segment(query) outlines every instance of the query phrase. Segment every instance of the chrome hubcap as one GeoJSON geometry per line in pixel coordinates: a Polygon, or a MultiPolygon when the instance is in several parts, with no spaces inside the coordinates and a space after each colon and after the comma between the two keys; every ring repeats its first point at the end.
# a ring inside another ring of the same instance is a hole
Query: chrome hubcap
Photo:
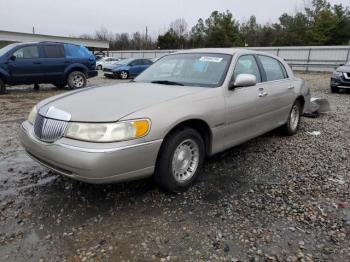
{"type": "Polygon", "coordinates": [[[121,72],[121,78],[123,79],[127,79],[128,76],[126,72],[121,72]]]}
{"type": "Polygon", "coordinates": [[[72,81],[74,85],[74,86],[78,88],[83,86],[84,84],[84,80],[82,76],[81,75],[77,75],[73,77],[73,81],[72,81]]]}
{"type": "Polygon", "coordinates": [[[195,173],[198,167],[199,161],[199,149],[197,144],[193,139],[189,139],[182,142],[176,149],[173,157],[172,164],[172,172],[176,181],[180,183],[183,183],[191,179],[195,173]]]}
{"type": "Polygon", "coordinates": [[[294,105],[291,112],[290,121],[290,126],[292,130],[296,130],[297,126],[298,127],[300,116],[299,110],[298,106],[294,105]]]}

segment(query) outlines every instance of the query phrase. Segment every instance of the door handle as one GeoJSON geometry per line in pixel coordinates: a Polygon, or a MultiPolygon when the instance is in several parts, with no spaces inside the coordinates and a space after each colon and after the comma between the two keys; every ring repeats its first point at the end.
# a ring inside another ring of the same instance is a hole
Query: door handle
{"type": "Polygon", "coordinates": [[[259,97],[264,97],[268,96],[268,93],[266,92],[261,92],[260,94],[259,92],[259,97]]]}
{"type": "Polygon", "coordinates": [[[295,88],[294,86],[289,86],[288,89],[291,90],[295,88]]]}

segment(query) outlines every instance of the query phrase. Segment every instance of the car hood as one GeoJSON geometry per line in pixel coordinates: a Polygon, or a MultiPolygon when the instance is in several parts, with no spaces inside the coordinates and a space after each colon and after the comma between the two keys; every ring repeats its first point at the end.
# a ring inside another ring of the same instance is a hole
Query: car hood
{"type": "Polygon", "coordinates": [[[350,73],[350,65],[345,65],[340,67],[336,70],[338,71],[348,73],[350,73]]]}
{"type": "MultiPolygon", "coordinates": [[[[124,84],[119,84],[111,86],[95,87],[64,94],[47,100],[39,104],[40,112],[45,112],[50,108],[54,108],[59,111],[63,111],[71,115],[70,121],[81,122],[114,122],[128,115],[151,106],[192,94],[198,92],[208,90],[208,88],[177,86],[171,86],[147,83],[128,83],[124,84]]],[[[148,116],[139,116],[143,118],[148,116]]]]}

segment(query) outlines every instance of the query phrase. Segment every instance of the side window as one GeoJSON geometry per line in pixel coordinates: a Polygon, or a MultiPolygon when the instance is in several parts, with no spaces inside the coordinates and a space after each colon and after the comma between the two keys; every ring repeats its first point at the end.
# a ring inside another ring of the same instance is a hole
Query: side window
{"type": "Polygon", "coordinates": [[[257,82],[258,83],[260,83],[262,81],[260,72],[256,61],[253,55],[242,55],[237,61],[234,71],[232,80],[234,81],[239,74],[251,74],[256,76],[257,82]]]}
{"type": "Polygon", "coordinates": [[[134,60],[128,64],[131,66],[136,66],[141,64],[141,60],[137,59],[139,60],[134,60]]]}
{"type": "Polygon", "coordinates": [[[150,60],[144,59],[143,62],[144,65],[149,65],[153,63],[150,61],[150,60]]]}
{"type": "Polygon", "coordinates": [[[17,50],[13,53],[13,57],[14,56],[18,59],[29,59],[38,58],[39,56],[38,47],[36,46],[28,46],[21,48],[17,50]]]}
{"type": "Polygon", "coordinates": [[[259,55],[259,58],[266,73],[267,81],[272,81],[276,80],[285,79],[286,77],[286,72],[284,72],[279,61],[271,57],[259,55]]]}
{"type": "Polygon", "coordinates": [[[43,45],[43,50],[46,58],[61,58],[65,57],[65,55],[63,45],[43,45]]]}
{"type": "Polygon", "coordinates": [[[284,78],[289,78],[287,71],[284,65],[280,62],[279,62],[281,67],[284,74],[284,78]]]}

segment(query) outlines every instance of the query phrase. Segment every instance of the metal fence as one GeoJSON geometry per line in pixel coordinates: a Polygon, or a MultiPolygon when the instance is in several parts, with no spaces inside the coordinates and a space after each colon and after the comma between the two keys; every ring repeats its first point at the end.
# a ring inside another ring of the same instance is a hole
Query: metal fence
{"type": "MultiPolygon", "coordinates": [[[[278,56],[282,58],[296,71],[320,71],[329,72],[344,64],[350,60],[350,46],[304,46],[302,47],[260,47],[248,48],[248,49],[267,52],[278,56]]],[[[139,51],[109,51],[110,56],[121,58],[157,58],[180,50],[141,50],[139,51]]]]}

